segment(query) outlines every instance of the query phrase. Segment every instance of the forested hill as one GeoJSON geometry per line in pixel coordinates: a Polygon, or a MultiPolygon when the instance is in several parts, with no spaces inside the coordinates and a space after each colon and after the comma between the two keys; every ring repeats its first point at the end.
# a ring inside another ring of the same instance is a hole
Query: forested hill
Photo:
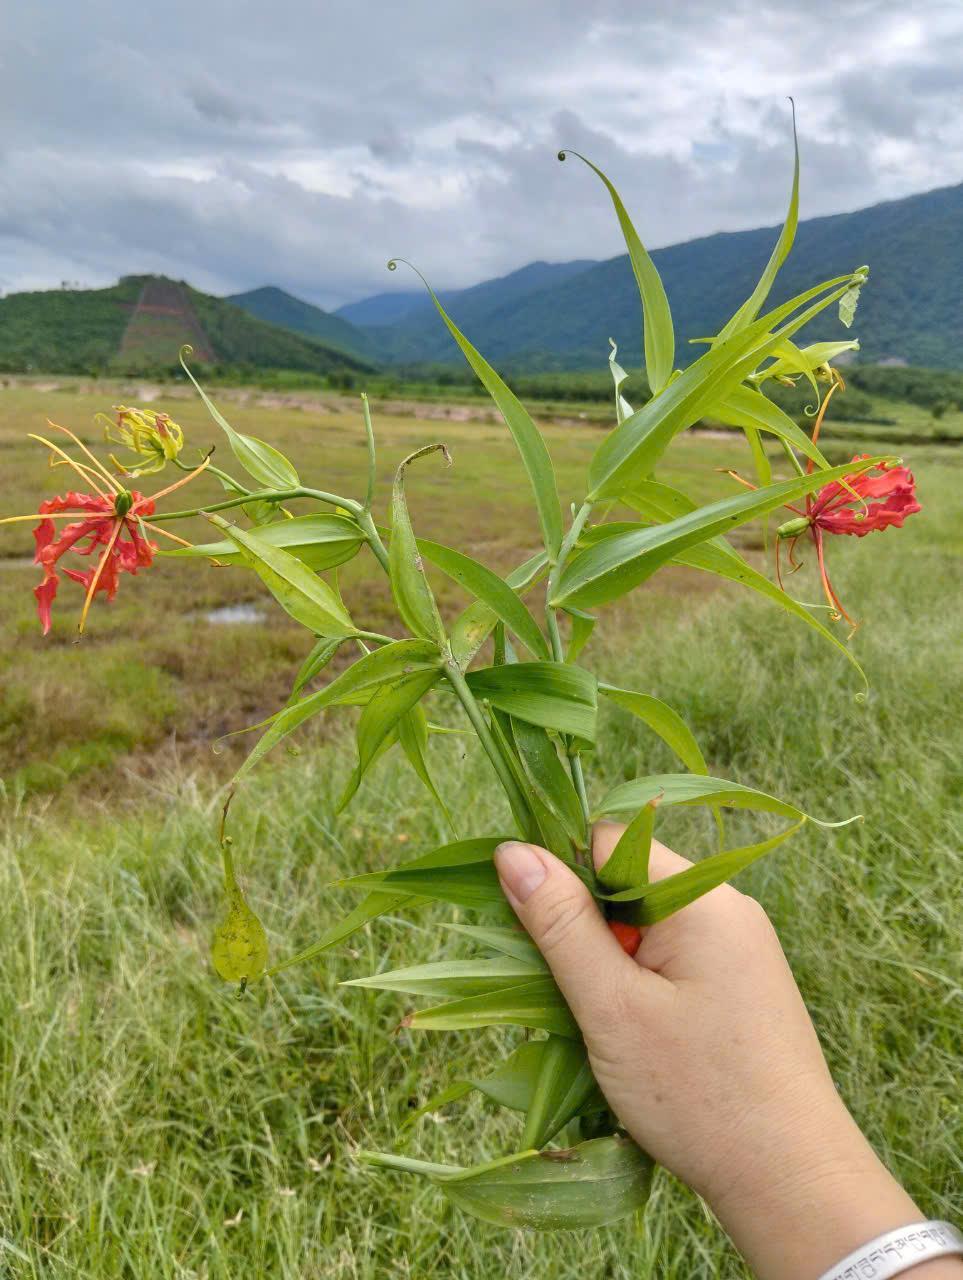
{"type": "Polygon", "coordinates": [[[262,321],[222,299],[194,290],[188,284],[157,276],[125,276],[113,287],[90,290],[57,289],[13,294],[0,300],[0,370],[7,372],[50,371],[88,373],[150,372],[175,367],[181,344],[191,343],[196,362],[235,368],[279,368],[323,374],[369,367],[363,360],[306,335],[262,321]]]}
{"type": "MultiPolygon", "coordinates": [[[[939,367],[963,368],[963,183],[848,213],[800,222],[794,248],[771,297],[778,303],[818,281],[870,264],[870,285],[864,290],[854,330],[861,339],[863,363],[890,360],[939,367]]],[[[616,338],[630,364],[639,348],[641,319],[638,293],[626,256],[619,256],[523,291],[502,292],[494,281],[446,297],[453,317],[487,356],[503,364],[529,368],[598,366],[607,357],[609,336],[616,338]]],[[[695,350],[686,341],[716,331],[751,291],[771,251],[779,228],[771,228],[719,234],[654,251],[653,257],[665,281],[679,338],[678,363],[686,363],[695,350]]],[[[426,309],[408,309],[391,324],[368,327],[383,359],[407,362],[458,359],[458,353],[437,317],[426,309]]],[[[372,309],[364,302],[341,310],[357,324],[385,314],[384,304],[372,309]]],[[[819,335],[830,337],[844,332],[832,316],[819,323],[819,335]]]]}

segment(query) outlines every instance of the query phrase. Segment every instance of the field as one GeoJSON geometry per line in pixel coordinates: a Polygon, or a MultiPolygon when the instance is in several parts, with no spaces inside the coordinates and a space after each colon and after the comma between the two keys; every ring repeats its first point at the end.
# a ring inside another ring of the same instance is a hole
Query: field
{"type": "MultiPolygon", "coordinates": [[[[51,636],[42,641],[33,607],[29,524],[0,531],[3,649],[0,666],[0,1273],[12,1277],[315,1278],[580,1276],[686,1278],[744,1274],[704,1206],[663,1172],[644,1219],[601,1232],[555,1239],[499,1233],[446,1208],[431,1188],[359,1168],[355,1148],[394,1146],[397,1120],[506,1035],[474,1048],[457,1035],[422,1039],[399,1027],[404,1001],[338,987],[342,978],[451,950],[434,914],[386,921],[238,1001],[212,977],[205,953],[219,906],[215,819],[239,746],[211,753],[212,738],[260,719],[282,701],[305,649],[299,633],[240,571],[167,561],[123,585],[113,607],[97,602],[85,641],[73,644],[80,588],[64,583],[51,636]],[[229,625],[209,615],[239,605],[258,610],[258,621],[229,625]]],[[[804,833],[741,879],[774,917],[848,1105],[929,1216],[960,1216],[961,1126],[957,1058],[963,1030],[954,708],[959,706],[959,557],[954,449],[923,443],[908,450],[925,510],[902,530],[833,547],[834,579],[865,624],[853,643],[872,685],[862,704],[853,672],[833,650],[773,608],[674,570],[604,620],[590,654],[601,673],[660,695],[687,715],[715,772],[786,796],[829,818],[863,812],[866,821],[833,833],[804,833]]],[[[329,881],[434,843],[443,833],[417,785],[390,755],[344,816],[332,812],[353,758],[344,723],[331,719],[261,771],[236,803],[238,850],[245,884],[279,958],[310,943],[352,900],[329,881]]],[[[429,458],[408,486],[415,527],[505,570],[535,547],[523,480],[502,426],[487,420],[426,418],[376,412],[383,482],[411,448],[441,438],[453,449],[453,468],[429,458]]],[[[305,398],[303,408],[254,392],[223,399],[235,426],[277,442],[319,486],[356,495],[365,471],[360,418],[344,399],[305,398]]],[[[93,412],[133,392],[65,385],[59,391],[21,385],[0,391],[3,511],[29,511],[38,496],[66,488],[64,471],[45,472],[41,448],[22,437],[51,417],[94,441],[93,412]]],[[[477,1160],[506,1149],[517,1134],[478,1104],[421,1120],[408,1136],[409,1150],[428,1159],[477,1160]]],[[[431,747],[438,772],[468,835],[505,820],[481,759],[447,736],[431,747]]],[[[695,434],[676,443],[664,476],[704,499],[732,488],[716,468],[749,464],[732,439],[695,434]]],[[[595,785],[671,766],[640,728],[613,713],[590,771],[595,785]]],[[[551,422],[545,428],[566,500],[600,435],[591,423],[551,422]]],[[[360,557],[342,576],[351,611],[375,630],[392,629],[384,585],[360,557]]],[[[661,836],[689,855],[707,849],[707,830],[690,815],[672,817],[661,836]]],[[[199,447],[219,439],[200,406],[178,398],[170,409],[199,447]]],[[[205,477],[180,497],[191,507],[217,494],[205,477]]],[[[846,457],[845,423],[837,423],[830,450],[846,457]]],[[[816,599],[809,575],[797,594],[816,599]]]]}

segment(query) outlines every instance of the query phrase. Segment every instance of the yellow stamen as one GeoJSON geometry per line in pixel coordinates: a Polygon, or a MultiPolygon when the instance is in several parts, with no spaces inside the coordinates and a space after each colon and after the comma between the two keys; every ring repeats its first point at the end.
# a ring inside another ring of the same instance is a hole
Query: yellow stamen
{"type": "MultiPolygon", "coordinates": [[[[30,513],[23,515],[0,518],[0,524],[37,520],[81,520],[87,518],[102,518],[95,513],[75,511],[73,512],[43,513],[30,513]]],[[[110,512],[105,512],[101,515],[106,518],[110,516],[110,512]]]]}
{"type": "Polygon", "coordinates": [[[145,528],[174,541],[185,547],[192,547],[195,545],[164,529],[139,517],[140,522],[145,528]]]}
{"type": "MultiPolygon", "coordinates": [[[[142,500],[155,502],[188,483],[203,471],[209,464],[211,460],[209,456],[196,469],[166,488],[142,500]]],[[[135,503],[131,510],[132,513],[136,513],[136,508],[140,503],[135,503]]]]}
{"type": "Polygon", "coordinates": [[[79,464],[55,444],[40,436],[33,433],[28,433],[28,437],[41,443],[53,452],[61,457],[63,461],[77,472],[86,483],[92,484],[102,498],[109,499],[117,491],[111,486],[110,493],[105,493],[91,476],[86,474],[79,464]]]}
{"type": "Polygon", "coordinates": [[[48,419],[48,425],[62,432],[75,442],[80,449],[91,461],[109,485],[114,486],[113,478],[104,466],[72,431],[48,419]]]}
{"type": "MultiPolygon", "coordinates": [[[[76,470],[85,476],[88,482],[93,485],[96,485],[97,481],[101,479],[100,473],[95,471],[86,465],[75,460],[71,460],[70,464],[76,470]]],[[[67,464],[61,459],[50,458],[49,463],[51,468],[67,464]]]]}
{"type": "Polygon", "coordinates": [[[78,627],[78,635],[83,634],[86,618],[102,573],[124,523],[122,518],[117,518],[112,534],[98,563],[87,592],[78,627]]]}

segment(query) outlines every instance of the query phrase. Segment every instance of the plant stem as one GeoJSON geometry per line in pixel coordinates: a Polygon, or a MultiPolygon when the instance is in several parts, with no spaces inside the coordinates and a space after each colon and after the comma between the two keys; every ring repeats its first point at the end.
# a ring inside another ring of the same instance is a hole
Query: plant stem
{"type": "Polygon", "coordinates": [[[152,516],[152,520],[156,523],[188,518],[207,512],[225,510],[252,502],[263,501],[278,503],[299,498],[308,498],[344,508],[357,519],[362,513],[362,507],[354,500],[324,491],[303,487],[286,490],[266,490],[256,491],[216,503],[205,504],[196,508],[152,516]]]}
{"type": "Polygon", "coordinates": [[[366,540],[371,550],[378,560],[382,568],[387,572],[389,567],[388,554],[374,522],[368,509],[364,508],[358,512],[356,516],[357,522],[365,534],[366,540]]]}
{"type": "MultiPolygon", "coordinates": [[[[564,654],[556,610],[550,602],[566,562],[591,512],[593,504],[586,500],[578,510],[561,544],[558,557],[550,572],[546,588],[546,619],[550,642],[554,659],[559,662],[564,661],[564,654]]],[[[589,826],[590,810],[582,764],[578,752],[573,750],[571,739],[565,739],[569,770],[582,810],[587,833],[589,826]]],[[[594,878],[594,868],[590,858],[582,858],[582,850],[576,850],[576,855],[594,878]]]]}
{"type": "Polygon", "coordinates": [[[479,707],[457,663],[449,658],[445,663],[446,676],[460,701],[510,801],[514,813],[525,813],[528,809],[528,804],[504,760],[479,707]]]}

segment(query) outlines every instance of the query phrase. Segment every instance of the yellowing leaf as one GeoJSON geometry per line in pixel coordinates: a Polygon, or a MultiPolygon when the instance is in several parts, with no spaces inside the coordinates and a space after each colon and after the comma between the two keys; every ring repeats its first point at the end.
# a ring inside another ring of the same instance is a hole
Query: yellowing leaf
{"type": "Polygon", "coordinates": [[[268,955],[267,937],[261,922],[248,905],[239,887],[235,882],[228,890],[228,913],[215,930],[210,954],[215,970],[223,980],[233,982],[253,982],[265,971],[268,955]]]}

